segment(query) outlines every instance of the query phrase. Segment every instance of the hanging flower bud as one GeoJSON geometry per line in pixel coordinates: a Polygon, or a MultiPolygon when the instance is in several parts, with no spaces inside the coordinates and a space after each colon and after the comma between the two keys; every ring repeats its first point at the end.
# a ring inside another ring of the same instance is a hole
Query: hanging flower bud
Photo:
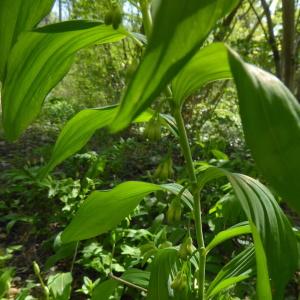
{"type": "Polygon", "coordinates": [[[167,220],[169,224],[171,224],[175,222],[179,222],[181,219],[182,209],[181,204],[181,200],[177,197],[175,197],[171,202],[169,205],[167,213],[167,220]]]}
{"type": "Polygon", "coordinates": [[[171,224],[174,222],[174,211],[175,211],[173,206],[171,205],[173,204],[169,204],[168,206],[167,215],[167,221],[170,225],[171,224]]]}
{"type": "Polygon", "coordinates": [[[173,177],[174,173],[173,168],[173,162],[171,156],[168,155],[159,165],[156,170],[153,176],[161,180],[165,180],[173,177]]]}
{"type": "Polygon", "coordinates": [[[175,290],[178,290],[181,284],[181,272],[178,272],[175,277],[171,284],[171,288],[175,290]]]}
{"type": "Polygon", "coordinates": [[[154,115],[147,124],[144,133],[145,137],[153,141],[158,141],[161,137],[161,124],[160,119],[158,114],[154,115]]]}
{"type": "Polygon", "coordinates": [[[112,11],[110,11],[106,13],[104,21],[106,25],[111,25],[112,23],[113,18],[112,13],[112,11]]]}
{"type": "Polygon", "coordinates": [[[35,275],[38,276],[39,276],[40,272],[40,270],[39,266],[35,260],[33,263],[33,267],[35,275]]]}
{"type": "Polygon", "coordinates": [[[194,250],[193,241],[191,237],[188,237],[186,240],[185,245],[186,243],[186,251],[189,256],[191,256],[193,254],[194,250]]]}
{"type": "Polygon", "coordinates": [[[120,7],[119,4],[115,3],[113,3],[112,6],[112,23],[113,27],[115,30],[118,29],[118,28],[122,22],[122,12],[120,7]]]}
{"type": "Polygon", "coordinates": [[[187,288],[187,276],[184,272],[180,271],[176,274],[175,278],[171,284],[171,288],[175,290],[180,291],[185,290],[183,289],[187,288]]]}
{"type": "Polygon", "coordinates": [[[192,254],[194,249],[193,248],[193,242],[191,237],[187,237],[184,241],[180,246],[179,253],[178,251],[179,257],[183,260],[187,260],[192,254]]]}

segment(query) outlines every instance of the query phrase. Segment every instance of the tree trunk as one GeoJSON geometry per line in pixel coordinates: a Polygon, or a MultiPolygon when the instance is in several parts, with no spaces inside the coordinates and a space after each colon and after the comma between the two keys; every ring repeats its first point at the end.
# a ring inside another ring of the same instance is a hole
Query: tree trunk
{"type": "MultiPolygon", "coordinates": [[[[280,64],[281,66],[280,56],[280,52],[279,52],[275,36],[274,31],[274,27],[271,14],[268,3],[267,4],[266,0],[261,0],[261,3],[266,17],[268,30],[269,39],[269,43],[272,50],[275,67],[277,77],[280,78],[281,78],[281,71],[280,64]]],[[[284,1],[286,0],[282,0],[284,1]]],[[[294,0],[290,0],[292,1],[294,0]]]]}
{"type": "Polygon", "coordinates": [[[294,0],[283,0],[282,3],[283,34],[282,45],[282,74],[283,80],[287,87],[294,93],[295,79],[295,68],[296,70],[295,51],[296,47],[295,42],[295,4],[294,0]]]}
{"type": "Polygon", "coordinates": [[[62,19],[62,0],[59,0],[58,5],[59,3],[59,20],[61,23],[62,19]]]}

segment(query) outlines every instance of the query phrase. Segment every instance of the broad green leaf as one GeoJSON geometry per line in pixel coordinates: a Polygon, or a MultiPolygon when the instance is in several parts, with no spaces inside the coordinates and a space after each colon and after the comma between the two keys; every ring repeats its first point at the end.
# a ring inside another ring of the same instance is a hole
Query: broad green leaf
{"type": "Polygon", "coordinates": [[[102,282],[96,286],[92,293],[92,300],[109,300],[111,295],[113,294],[115,290],[120,284],[120,283],[112,279],[110,279],[103,282],[102,282]]]}
{"type": "Polygon", "coordinates": [[[174,99],[178,106],[181,106],[186,98],[206,84],[213,81],[227,79],[232,77],[229,64],[228,59],[227,49],[224,44],[220,43],[213,43],[197,52],[192,58],[184,67],[175,78],[172,83],[172,87],[173,95],[174,99]]]}
{"type": "Polygon", "coordinates": [[[171,300],[171,296],[170,292],[173,290],[170,287],[172,280],[175,276],[177,271],[177,265],[179,262],[178,250],[171,248],[166,249],[158,250],[153,261],[151,265],[151,272],[149,285],[148,290],[147,300],[171,300]]]}
{"type": "MultiPolygon", "coordinates": [[[[255,247],[255,251],[257,271],[257,280],[256,287],[258,298],[259,299],[273,300],[270,280],[269,269],[268,265],[267,254],[262,242],[261,238],[255,225],[250,220],[251,229],[255,247]]],[[[276,276],[273,274],[270,275],[274,278],[276,276]]],[[[283,299],[283,295],[282,298],[277,298],[279,299],[283,299]]],[[[270,258],[269,263],[271,260],[270,258]]]]}
{"type": "MultiPolygon", "coordinates": [[[[144,182],[126,182],[119,185],[113,189],[108,191],[95,191],[86,199],[71,222],[67,227],[62,234],[62,242],[65,243],[91,238],[106,232],[115,227],[126,217],[133,211],[146,195],[159,190],[164,190],[172,193],[179,194],[183,187],[179,185],[175,184],[158,185],[144,182]]],[[[182,194],[182,200],[185,202],[190,201],[190,194],[186,192],[182,194]]]]}
{"type": "Polygon", "coordinates": [[[47,284],[48,282],[48,287],[52,296],[53,296],[55,300],[66,300],[70,299],[71,291],[72,277],[71,273],[57,273],[59,274],[51,275],[49,278],[47,284]]]}
{"type": "Polygon", "coordinates": [[[5,130],[6,137],[10,140],[15,140],[38,115],[44,100],[49,92],[62,78],[66,74],[70,67],[76,52],[82,48],[95,43],[100,44],[118,41],[124,38],[125,34],[122,30],[116,31],[110,26],[103,25],[99,22],[91,22],[79,20],[77,21],[69,21],[46,26],[38,29],[33,32],[29,32],[23,33],[13,48],[8,60],[6,78],[2,88],[2,98],[3,126],[5,130]]]}
{"type": "Polygon", "coordinates": [[[124,128],[139,114],[146,109],[165,88],[168,83],[177,75],[180,70],[196,53],[218,20],[224,16],[234,8],[238,1],[236,0],[191,0],[187,1],[177,0],[165,0],[160,2],[160,4],[154,21],[153,32],[148,44],[144,57],[126,91],[121,103],[119,111],[114,122],[111,126],[112,131],[117,131],[124,128]]]}
{"type": "Polygon", "coordinates": [[[147,289],[147,288],[149,284],[150,276],[150,272],[142,270],[136,269],[128,269],[130,270],[126,270],[122,275],[121,278],[129,282],[139,286],[147,289]]]}
{"type": "Polygon", "coordinates": [[[108,125],[112,120],[116,112],[116,106],[111,106],[113,107],[109,107],[98,109],[86,109],[81,111],[72,118],[67,123],[64,127],[57,140],[52,153],[50,160],[46,166],[42,171],[40,175],[42,177],[56,166],[69,157],[81,149],[89,140],[95,132],[96,130],[104,127],[108,125]]]}
{"type": "Polygon", "coordinates": [[[235,226],[223,231],[219,232],[208,245],[207,244],[206,251],[207,253],[220,244],[227,240],[237,236],[251,233],[251,227],[248,225],[244,225],[240,226],[235,226]]]}
{"type": "MultiPolygon", "coordinates": [[[[56,142],[50,159],[47,165],[40,171],[39,177],[44,177],[44,176],[67,158],[74,154],[82,148],[88,142],[95,132],[97,130],[107,126],[112,122],[117,110],[116,104],[115,106],[104,107],[97,109],[86,109],[81,111],[68,121],[61,132],[56,142]]],[[[147,110],[138,116],[134,121],[136,123],[147,122],[153,117],[153,111],[147,110]]],[[[173,120],[169,116],[161,114],[162,124],[166,125],[174,134],[176,131],[176,125],[173,124],[173,120]]]]}
{"type": "Polygon", "coordinates": [[[256,251],[257,269],[257,292],[259,299],[271,299],[270,291],[272,290],[274,299],[282,299],[285,286],[289,280],[296,268],[298,257],[296,239],[289,221],[268,189],[258,181],[244,175],[231,173],[222,169],[212,167],[207,169],[199,180],[201,188],[207,182],[223,175],[227,176],[240,203],[249,221],[254,241],[256,251]],[[270,276],[272,287],[268,288],[270,285],[269,278],[270,276]],[[288,258],[285,253],[289,253],[288,258]]]}
{"type": "Polygon", "coordinates": [[[233,75],[237,88],[239,99],[240,113],[243,125],[246,141],[252,152],[254,158],[259,168],[264,176],[290,206],[300,213],[300,186],[299,182],[300,174],[300,105],[288,89],[274,76],[254,66],[245,63],[233,52],[229,50],[229,59],[233,75]]]}
{"type": "MultiPolygon", "coordinates": [[[[101,282],[97,285],[93,291],[92,298],[92,300],[106,300],[110,299],[110,298],[116,289],[117,287],[122,285],[123,284],[119,282],[112,279],[110,279],[103,282],[101,282]]],[[[121,279],[126,280],[126,281],[134,284],[144,288],[147,288],[149,283],[150,277],[150,272],[137,269],[130,269],[128,270],[127,270],[122,274],[121,279]]]]}
{"type": "Polygon", "coordinates": [[[223,267],[209,286],[207,291],[207,295],[208,299],[213,297],[223,290],[228,288],[233,285],[250,277],[253,275],[255,267],[255,254],[254,247],[249,247],[236,256],[223,267]]]}
{"type": "Polygon", "coordinates": [[[176,195],[181,195],[181,199],[188,208],[192,211],[193,209],[193,197],[189,190],[188,189],[184,189],[184,190],[182,193],[183,186],[179,185],[181,184],[174,183],[171,183],[167,184],[162,184],[161,186],[164,190],[176,195]]]}
{"type": "Polygon", "coordinates": [[[0,3],[0,72],[0,81],[3,81],[5,76],[5,69],[8,57],[11,49],[16,42],[20,34],[25,31],[28,31],[34,28],[41,20],[44,17],[49,13],[54,2],[54,0],[1,0],[0,3]]]}

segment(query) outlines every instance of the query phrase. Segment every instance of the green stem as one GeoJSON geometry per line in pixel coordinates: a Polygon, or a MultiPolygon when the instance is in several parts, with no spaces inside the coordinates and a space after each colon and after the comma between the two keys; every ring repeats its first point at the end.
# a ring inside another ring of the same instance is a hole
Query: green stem
{"type": "Polygon", "coordinates": [[[205,292],[204,288],[205,278],[205,274],[206,256],[202,225],[201,205],[200,196],[200,191],[197,185],[197,179],[194,166],[190,147],[186,130],[182,116],[181,112],[181,108],[174,107],[174,117],[176,121],[178,129],[180,145],[186,162],[186,166],[188,170],[189,175],[194,199],[194,211],[195,219],[196,235],[200,259],[199,264],[199,275],[198,280],[199,288],[198,292],[200,300],[205,300],[204,296],[205,292]]]}
{"type": "Polygon", "coordinates": [[[152,30],[152,19],[150,5],[148,0],[141,0],[139,1],[140,5],[140,8],[142,13],[143,19],[143,24],[145,32],[145,34],[149,40],[152,30]]]}

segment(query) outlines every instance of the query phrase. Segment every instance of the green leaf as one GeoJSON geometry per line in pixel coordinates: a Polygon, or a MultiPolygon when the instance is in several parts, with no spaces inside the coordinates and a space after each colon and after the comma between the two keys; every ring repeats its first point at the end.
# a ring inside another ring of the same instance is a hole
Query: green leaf
{"type": "Polygon", "coordinates": [[[7,293],[10,287],[10,282],[11,282],[14,270],[11,268],[7,268],[1,271],[2,273],[0,276],[0,297],[2,300],[7,293]]]}
{"type": "Polygon", "coordinates": [[[109,280],[102,282],[95,287],[92,294],[92,300],[100,300],[98,299],[105,300],[109,300],[111,295],[112,295],[116,288],[120,285],[119,282],[115,281],[116,280],[109,279],[109,280]]]}
{"type": "Polygon", "coordinates": [[[171,183],[167,184],[162,184],[161,187],[165,190],[173,194],[177,195],[181,195],[181,199],[188,208],[192,211],[193,211],[193,197],[189,190],[185,188],[183,192],[182,193],[183,186],[179,185],[181,184],[174,183],[171,183]]]}
{"type": "MultiPolygon", "coordinates": [[[[261,238],[255,225],[253,222],[250,222],[255,248],[255,252],[257,269],[257,280],[256,287],[258,298],[259,299],[264,299],[271,300],[273,299],[272,295],[271,286],[269,278],[270,278],[268,264],[267,254],[265,251],[261,238]]],[[[282,295],[282,297],[277,299],[282,299],[283,297],[282,295]]],[[[272,273],[271,276],[273,275],[274,278],[274,276],[272,273]]],[[[271,261],[270,259],[269,262],[271,261]]],[[[282,270],[282,265],[281,268],[282,270]]]]}
{"type": "Polygon", "coordinates": [[[150,272],[142,270],[136,269],[128,269],[130,270],[126,270],[122,275],[121,278],[129,282],[144,288],[147,288],[149,284],[150,276],[150,272]]]}
{"type": "Polygon", "coordinates": [[[289,221],[268,189],[258,181],[247,176],[239,174],[234,174],[222,169],[211,167],[206,170],[199,181],[201,188],[207,182],[223,175],[227,176],[240,203],[249,221],[255,245],[257,266],[257,294],[260,299],[271,299],[271,291],[272,289],[274,299],[282,299],[285,287],[296,268],[298,255],[297,250],[296,238],[289,221]],[[267,288],[270,285],[269,278],[270,276],[272,287],[267,288]],[[289,253],[288,258],[285,253],[289,253]]]}
{"type": "MultiPolygon", "coordinates": [[[[146,195],[159,190],[164,190],[172,193],[179,194],[182,189],[182,186],[176,184],[160,185],[142,182],[136,182],[132,181],[123,183],[111,190],[107,191],[95,191],[88,197],[80,207],[74,218],[64,231],[62,234],[62,242],[65,243],[91,238],[106,232],[115,227],[126,217],[133,211],[146,195]]],[[[183,202],[190,201],[190,193],[186,192],[182,195],[183,202]]]]}
{"type": "Polygon", "coordinates": [[[81,111],[68,121],[61,132],[57,140],[50,159],[46,167],[41,170],[40,177],[42,177],[49,172],[56,166],[69,157],[81,149],[89,140],[95,132],[96,130],[104,127],[108,125],[112,120],[116,112],[116,106],[111,106],[113,107],[109,107],[98,109],[86,109],[81,111]]]}
{"type": "Polygon", "coordinates": [[[288,89],[274,76],[254,66],[244,63],[236,54],[229,50],[229,59],[233,75],[237,88],[239,99],[240,112],[244,130],[246,141],[252,152],[254,158],[259,168],[264,176],[288,204],[300,213],[300,186],[299,182],[300,174],[300,105],[288,89]]]}
{"type": "Polygon", "coordinates": [[[126,91],[114,123],[111,126],[112,131],[117,131],[124,128],[139,114],[146,109],[165,88],[168,83],[177,75],[180,70],[196,53],[218,20],[224,16],[234,8],[238,1],[236,0],[191,0],[187,1],[177,0],[165,0],[161,2],[154,21],[153,34],[149,41],[144,57],[126,91]]]}
{"type": "Polygon", "coordinates": [[[178,250],[171,248],[158,250],[153,261],[151,265],[151,272],[149,285],[148,290],[147,300],[167,300],[171,299],[170,291],[172,291],[170,284],[175,276],[177,271],[177,265],[179,262],[178,250]]]}
{"type": "MultiPolygon", "coordinates": [[[[117,287],[122,285],[122,283],[112,279],[110,279],[105,281],[98,284],[93,291],[92,298],[92,300],[96,300],[100,299],[103,300],[107,300],[111,298],[109,297],[113,294],[117,287]]],[[[147,288],[149,283],[150,277],[150,272],[137,269],[130,269],[128,270],[127,270],[122,274],[121,279],[139,286],[145,288],[147,288]]]]}
{"type": "Polygon", "coordinates": [[[9,57],[7,68],[7,75],[2,88],[2,100],[3,124],[7,138],[14,141],[38,115],[44,100],[49,92],[63,77],[69,69],[72,63],[75,53],[82,48],[95,43],[100,44],[118,41],[124,38],[125,34],[122,30],[116,31],[110,26],[103,25],[99,22],[91,22],[79,20],[77,21],[69,21],[46,26],[35,31],[23,33],[13,48],[9,57]]]}
{"type": "Polygon", "coordinates": [[[76,247],[77,243],[75,241],[74,243],[64,244],[57,250],[55,254],[48,257],[45,264],[45,270],[49,270],[52,267],[59,261],[63,259],[73,257],[76,247]]]}
{"type": "MultiPolygon", "coordinates": [[[[117,110],[117,105],[105,107],[97,109],[86,109],[81,111],[68,121],[61,132],[56,142],[50,159],[47,165],[40,170],[39,177],[42,178],[49,172],[66,159],[78,151],[88,142],[95,132],[97,130],[106,127],[112,122],[117,110]]],[[[153,111],[147,110],[138,116],[134,121],[136,123],[147,122],[153,117],[153,111]]],[[[169,130],[176,131],[176,126],[172,123],[172,119],[167,119],[166,115],[161,115],[162,123],[172,129],[169,130]]]]}
{"type": "Polygon", "coordinates": [[[52,6],[55,1],[53,0],[1,0],[0,3],[0,71],[0,81],[3,81],[5,77],[5,70],[8,57],[11,49],[16,42],[20,34],[25,31],[28,31],[34,28],[40,21],[44,17],[50,12],[52,6]]]}
{"type": "Polygon", "coordinates": [[[209,286],[207,293],[207,298],[212,298],[220,292],[239,282],[244,280],[252,276],[254,272],[255,266],[255,254],[254,247],[249,247],[236,256],[223,267],[209,286]]]}
{"type": "Polygon", "coordinates": [[[237,236],[251,233],[251,227],[248,225],[244,225],[240,226],[235,226],[223,231],[219,232],[208,245],[207,244],[206,251],[207,253],[220,244],[227,240],[237,236]]]}
{"type": "Polygon", "coordinates": [[[206,84],[213,81],[227,79],[232,77],[229,64],[228,59],[227,49],[224,44],[220,43],[214,43],[197,52],[192,58],[184,67],[179,73],[173,81],[172,84],[173,97],[178,106],[181,106],[186,98],[206,84]]]}
{"type": "Polygon", "coordinates": [[[66,300],[70,299],[71,291],[72,277],[71,273],[57,273],[59,274],[51,275],[49,278],[47,283],[51,294],[53,296],[55,300],[66,300]]]}

